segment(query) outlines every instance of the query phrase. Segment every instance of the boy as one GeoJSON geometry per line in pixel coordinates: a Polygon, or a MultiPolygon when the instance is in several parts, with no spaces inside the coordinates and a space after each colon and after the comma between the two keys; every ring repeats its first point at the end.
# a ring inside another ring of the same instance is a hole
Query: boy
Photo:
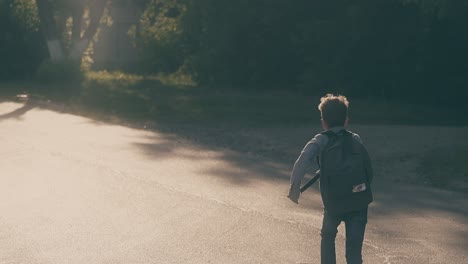
{"type": "Polygon", "coordinates": [[[373,200],[370,185],[372,181],[372,169],[369,157],[358,135],[345,129],[348,123],[348,112],[349,102],[345,96],[328,94],[321,99],[318,107],[321,113],[321,122],[325,132],[318,134],[310,141],[306,145],[295,163],[292,171],[288,198],[297,204],[299,199],[301,181],[305,174],[308,167],[314,163],[315,158],[319,156],[320,176],[320,188],[324,209],[324,214],[321,232],[321,264],[336,264],[335,241],[338,225],[344,220],[346,229],[346,258],[348,264],[362,264],[362,246],[367,218],[367,207],[373,200]]]}

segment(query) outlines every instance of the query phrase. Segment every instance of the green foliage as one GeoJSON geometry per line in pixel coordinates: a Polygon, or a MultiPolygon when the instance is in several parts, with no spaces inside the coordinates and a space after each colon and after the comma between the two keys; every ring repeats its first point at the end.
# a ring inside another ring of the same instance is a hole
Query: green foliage
{"type": "Polygon", "coordinates": [[[39,24],[35,2],[31,0],[2,0],[0,3],[0,57],[1,61],[0,66],[0,80],[11,79],[30,78],[34,73],[37,67],[46,56],[46,49],[45,44],[39,31],[39,24]]]}
{"type": "Polygon", "coordinates": [[[448,93],[461,93],[468,82],[463,76],[467,69],[468,43],[466,27],[468,23],[468,2],[452,0],[438,1],[398,1],[376,0],[348,1],[296,1],[292,3],[280,0],[262,1],[197,0],[189,2],[181,21],[184,44],[189,52],[183,68],[194,76],[199,83],[230,85],[241,87],[299,89],[312,94],[320,94],[326,91],[340,92],[355,96],[376,97],[407,101],[450,103],[454,100],[451,96],[441,96],[441,89],[448,93]]]}
{"type": "Polygon", "coordinates": [[[292,5],[285,1],[250,1],[246,0],[234,1],[226,1],[204,0],[202,1],[191,1],[183,20],[184,33],[186,34],[186,43],[191,46],[189,50],[194,51],[188,59],[186,68],[192,71],[198,81],[202,83],[223,84],[242,86],[288,85],[298,76],[298,70],[303,64],[301,53],[290,41],[294,39],[296,32],[295,23],[302,18],[302,14],[296,12],[296,5],[292,5]]]}
{"type": "Polygon", "coordinates": [[[187,54],[184,49],[184,44],[182,40],[183,35],[179,25],[180,21],[180,14],[186,8],[182,1],[172,0],[152,0],[146,2],[139,26],[138,39],[141,62],[141,68],[146,72],[175,72],[183,64],[187,54]]]}
{"type": "MultiPolygon", "coordinates": [[[[466,76],[468,69],[468,1],[456,0],[371,0],[349,1],[343,0],[323,1],[298,0],[293,2],[282,0],[113,0],[110,4],[131,3],[141,8],[140,21],[130,27],[128,35],[133,37],[140,56],[139,64],[131,70],[151,74],[163,74],[190,75],[198,84],[216,87],[232,87],[248,89],[279,89],[298,90],[305,94],[322,94],[326,92],[339,92],[347,95],[395,100],[450,104],[462,102],[462,96],[450,96],[463,93],[468,83],[466,76]]],[[[1,64],[0,78],[4,78],[13,72],[30,74],[44,57],[44,42],[39,36],[37,13],[33,0],[5,0],[0,2],[0,57],[7,62],[1,64]]],[[[57,0],[52,2],[56,19],[67,18],[74,9],[73,1],[57,0]]]]}
{"type": "Polygon", "coordinates": [[[33,32],[37,32],[39,29],[39,18],[37,15],[38,11],[34,0],[13,0],[11,6],[11,10],[12,16],[21,28],[26,31],[33,32]]]}

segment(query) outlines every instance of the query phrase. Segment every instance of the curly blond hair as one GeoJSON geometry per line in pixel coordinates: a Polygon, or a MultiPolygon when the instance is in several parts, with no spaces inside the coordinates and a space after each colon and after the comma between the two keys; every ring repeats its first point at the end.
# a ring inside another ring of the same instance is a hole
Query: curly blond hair
{"type": "Polygon", "coordinates": [[[322,119],[324,120],[329,127],[343,126],[349,114],[348,107],[349,109],[349,102],[345,96],[339,95],[327,94],[320,99],[320,103],[317,108],[320,110],[322,119]]]}

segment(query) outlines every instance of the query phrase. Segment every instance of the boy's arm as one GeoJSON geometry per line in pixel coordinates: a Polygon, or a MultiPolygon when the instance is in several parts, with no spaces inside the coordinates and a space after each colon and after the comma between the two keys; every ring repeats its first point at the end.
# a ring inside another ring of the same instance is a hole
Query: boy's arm
{"type": "Polygon", "coordinates": [[[315,158],[320,152],[320,150],[324,144],[326,144],[327,137],[324,135],[318,134],[310,141],[306,145],[299,156],[294,165],[291,175],[289,193],[287,197],[297,204],[299,199],[300,193],[300,188],[301,182],[305,174],[307,169],[313,164],[315,158]]]}

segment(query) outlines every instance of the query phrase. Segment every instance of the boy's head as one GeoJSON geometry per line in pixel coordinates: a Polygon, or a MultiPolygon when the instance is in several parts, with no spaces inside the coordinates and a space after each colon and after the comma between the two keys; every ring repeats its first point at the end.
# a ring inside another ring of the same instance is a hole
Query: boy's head
{"type": "Polygon", "coordinates": [[[324,129],[329,129],[333,127],[340,126],[346,126],[348,123],[348,109],[349,103],[346,97],[341,95],[336,96],[332,94],[328,94],[321,98],[318,108],[320,110],[322,119],[322,125],[324,129]]]}

